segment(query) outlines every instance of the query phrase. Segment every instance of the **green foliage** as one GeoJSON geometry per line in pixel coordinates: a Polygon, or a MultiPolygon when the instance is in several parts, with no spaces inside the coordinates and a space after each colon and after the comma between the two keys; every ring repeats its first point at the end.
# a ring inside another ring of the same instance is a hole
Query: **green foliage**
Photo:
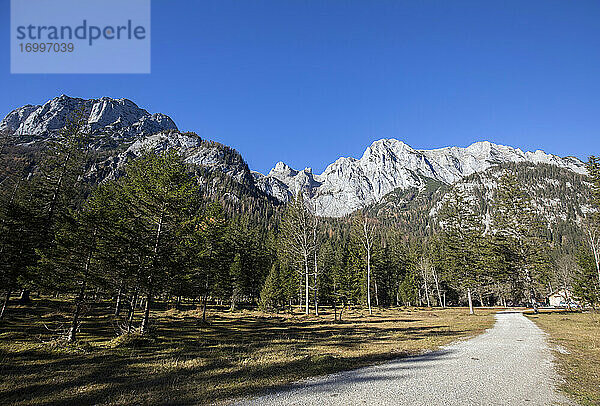
{"type": "Polygon", "coordinates": [[[578,266],[575,271],[573,286],[573,295],[587,305],[596,306],[600,305],[600,284],[598,281],[596,266],[593,255],[586,249],[582,249],[578,254],[577,258],[578,266]]]}
{"type": "Polygon", "coordinates": [[[584,232],[587,249],[580,253],[579,257],[580,267],[579,271],[576,276],[575,289],[583,300],[590,304],[595,305],[600,304],[600,161],[596,156],[591,156],[587,164],[591,186],[592,202],[594,209],[589,215],[584,226],[584,232]]]}
{"type": "Polygon", "coordinates": [[[32,206],[30,206],[20,193],[18,196],[12,196],[9,201],[3,201],[0,207],[0,255],[2,259],[0,263],[0,286],[9,291],[15,291],[20,284],[26,284],[31,277],[30,268],[36,264],[37,258],[34,250],[40,242],[37,232],[40,228],[39,220],[32,206]]]}
{"type": "Polygon", "coordinates": [[[278,310],[284,307],[286,302],[285,288],[284,287],[285,282],[280,271],[279,263],[275,262],[272,266],[270,271],[266,279],[262,290],[261,290],[259,306],[262,311],[269,311],[278,310]]]}
{"type": "MultiPolygon", "coordinates": [[[[143,295],[147,313],[156,297],[172,303],[174,297],[230,306],[230,310],[258,305],[265,311],[278,311],[297,305],[326,305],[338,308],[366,304],[370,295],[372,303],[381,307],[404,304],[421,305],[429,302],[433,305],[462,303],[468,289],[478,300],[499,303],[507,299],[514,304],[543,298],[551,284],[549,251],[556,260],[574,254],[587,240],[577,224],[585,215],[580,206],[600,201],[600,163],[593,156],[588,164],[593,187],[589,190],[587,177],[549,165],[505,164],[469,176],[452,187],[431,179],[421,178],[425,187],[394,190],[381,201],[353,215],[337,219],[318,218],[301,192],[285,207],[259,190],[247,165],[236,150],[202,139],[199,146],[219,156],[217,165],[192,164],[174,151],[149,151],[117,168],[114,179],[104,179],[107,169],[97,163],[111,154],[93,150],[80,122],[75,119],[42,150],[27,152],[10,137],[0,136],[0,255],[0,283],[9,291],[31,286],[51,292],[115,298],[134,304],[143,295]]],[[[573,279],[574,288],[591,303],[597,299],[597,282],[588,258],[573,279]]],[[[138,307],[128,306],[132,316],[138,307]]]]}
{"type": "Polygon", "coordinates": [[[594,205],[598,208],[600,208],[600,158],[594,156],[590,156],[588,162],[586,166],[588,170],[589,175],[591,182],[591,189],[593,200],[594,205]]]}
{"type": "Polygon", "coordinates": [[[493,221],[494,236],[493,243],[495,252],[498,256],[497,275],[510,280],[516,297],[535,306],[543,287],[548,280],[550,263],[550,259],[548,255],[548,247],[543,237],[543,226],[541,221],[537,218],[530,198],[513,174],[507,172],[500,180],[500,184],[496,196],[493,221]]]}
{"type": "Polygon", "coordinates": [[[440,223],[442,230],[443,263],[450,280],[454,281],[460,288],[471,289],[476,287],[481,269],[482,257],[481,253],[483,241],[482,239],[484,231],[483,222],[472,201],[462,189],[454,188],[449,194],[440,211],[440,223]]]}

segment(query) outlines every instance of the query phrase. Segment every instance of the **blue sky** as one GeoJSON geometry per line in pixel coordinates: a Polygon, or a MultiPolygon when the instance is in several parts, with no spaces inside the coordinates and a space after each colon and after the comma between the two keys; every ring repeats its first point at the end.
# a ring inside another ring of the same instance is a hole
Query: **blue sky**
{"type": "Polygon", "coordinates": [[[252,168],[266,173],[279,159],[299,169],[309,165],[318,173],[339,156],[361,156],[365,148],[377,138],[399,138],[415,148],[432,148],[453,145],[464,146],[482,139],[530,150],[540,149],[560,155],[586,156],[600,153],[600,1],[438,1],[238,0],[192,1],[176,0],[152,0],[152,73],[147,75],[11,75],[9,56],[9,0],[0,0],[0,31],[5,39],[0,42],[0,116],[23,104],[40,104],[60,94],[86,98],[106,96],[130,99],[151,112],[162,112],[171,116],[182,130],[194,131],[204,138],[217,140],[239,150],[252,168]]]}

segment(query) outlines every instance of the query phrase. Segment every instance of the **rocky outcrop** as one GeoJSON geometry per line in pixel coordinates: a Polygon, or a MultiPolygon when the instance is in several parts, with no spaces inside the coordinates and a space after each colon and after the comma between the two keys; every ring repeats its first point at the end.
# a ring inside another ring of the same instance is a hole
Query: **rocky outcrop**
{"type": "Polygon", "coordinates": [[[285,202],[301,190],[310,199],[318,214],[325,216],[338,217],[348,214],[358,209],[380,201],[385,195],[399,188],[417,188],[423,186],[424,178],[429,178],[448,184],[452,184],[472,174],[484,171],[491,167],[505,163],[516,163],[551,164],[581,174],[586,173],[584,164],[578,159],[571,157],[563,158],[540,151],[524,152],[517,148],[495,144],[485,141],[475,143],[465,148],[451,147],[429,150],[416,150],[401,141],[394,139],[383,139],[373,143],[359,159],[343,157],[328,166],[322,174],[316,176],[308,169],[299,172],[280,162],[265,176],[255,175],[257,185],[265,192],[285,202]]]}
{"type": "Polygon", "coordinates": [[[168,130],[177,130],[175,123],[166,115],[159,113],[151,114],[128,99],[113,99],[105,96],[99,99],[88,99],[74,98],[64,95],[48,100],[45,104],[36,106],[30,105],[17,108],[8,114],[0,123],[0,131],[4,131],[17,136],[32,136],[44,137],[51,136],[64,127],[68,120],[77,118],[83,121],[85,129],[91,135],[105,135],[114,140],[125,140],[140,136],[149,135],[168,130]]]}

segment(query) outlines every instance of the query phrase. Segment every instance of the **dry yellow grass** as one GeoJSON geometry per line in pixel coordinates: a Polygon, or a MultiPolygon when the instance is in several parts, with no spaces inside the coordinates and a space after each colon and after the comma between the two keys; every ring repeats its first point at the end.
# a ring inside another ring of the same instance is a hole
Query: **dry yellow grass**
{"type": "Polygon", "coordinates": [[[600,314],[595,313],[553,312],[536,315],[529,314],[528,316],[545,331],[549,333],[552,344],[559,345],[569,352],[554,351],[559,363],[559,371],[565,380],[562,389],[581,404],[586,405],[600,405],[600,314]]]}
{"type": "Polygon", "coordinates": [[[32,310],[22,309],[3,325],[4,337],[0,336],[0,400],[16,405],[81,404],[199,404],[225,401],[236,397],[250,395],[305,377],[354,368],[437,347],[461,338],[476,335],[493,325],[492,310],[480,310],[476,316],[468,316],[466,309],[400,309],[376,310],[372,317],[361,311],[347,311],[344,323],[332,323],[333,315],[327,312],[321,317],[298,315],[269,315],[254,311],[210,313],[209,324],[201,324],[198,311],[158,311],[154,313],[156,336],[149,340],[115,341],[110,318],[97,316],[90,310],[82,326],[81,345],[63,347],[58,344],[42,344],[41,340],[51,339],[50,334],[40,323],[57,326],[67,314],[55,309],[63,304],[45,301],[46,312],[53,312],[51,317],[43,318],[32,310]]]}

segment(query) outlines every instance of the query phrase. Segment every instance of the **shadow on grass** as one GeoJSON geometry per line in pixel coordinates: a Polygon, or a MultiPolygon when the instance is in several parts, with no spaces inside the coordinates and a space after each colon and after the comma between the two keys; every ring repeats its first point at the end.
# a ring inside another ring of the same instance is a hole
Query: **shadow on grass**
{"type": "MultiPolygon", "coordinates": [[[[264,366],[255,366],[230,372],[213,372],[227,366],[219,362],[202,367],[188,368],[175,368],[170,371],[148,374],[146,370],[131,364],[128,357],[105,355],[64,359],[50,366],[44,366],[45,374],[67,373],[68,377],[62,377],[59,382],[37,383],[25,378],[20,388],[2,392],[1,397],[8,403],[32,404],[40,400],[47,405],[82,404],[97,404],[110,401],[116,404],[191,404],[212,402],[297,389],[299,384],[285,385],[277,384],[265,385],[269,378],[286,379],[298,379],[297,371],[302,370],[312,375],[322,375],[398,358],[402,354],[382,354],[375,356],[353,357],[342,359],[325,359],[315,361],[309,358],[285,362],[277,362],[264,366]],[[225,391],[217,384],[229,381],[245,381],[245,385],[225,391]],[[77,393],[79,388],[91,385],[95,386],[82,393],[77,393]],[[202,387],[200,391],[194,390],[193,386],[202,387]]],[[[409,368],[395,363],[392,367],[386,367],[384,373],[371,373],[364,375],[357,375],[345,380],[345,383],[358,383],[362,381],[376,381],[402,378],[396,372],[393,376],[389,373],[409,368]]],[[[436,351],[426,355],[411,358],[411,368],[415,369],[414,362],[425,362],[449,356],[450,351],[436,351]]],[[[331,380],[308,383],[312,390],[331,391],[336,389],[331,380]]],[[[11,371],[3,368],[2,373],[3,378],[21,374],[28,375],[26,366],[25,370],[11,371]]],[[[35,353],[29,353],[29,361],[37,359],[35,353]]],[[[20,357],[17,361],[28,361],[20,357]]],[[[36,354],[42,358],[45,354],[36,354]]],[[[7,354],[1,353],[2,359],[7,354]]]]}
{"type": "MultiPolygon", "coordinates": [[[[468,331],[451,327],[433,318],[423,327],[414,324],[423,321],[416,312],[405,318],[348,318],[344,324],[308,318],[265,317],[242,313],[231,316],[212,316],[208,325],[199,323],[197,315],[187,312],[162,312],[153,314],[157,329],[157,338],[143,347],[109,349],[104,345],[114,336],[113,319],[102,315],[110,314],[110,304],[89,306],[83,321],[80,338],[95,344],[84,352],[71,351],[68,346],[62,353],[39,343],[53,336],[44,325],[50,323],[56,326],[67,322],[69,306],[53,301],[42,301],[34,307],[15,308],[10,318],[2,324],[2,331],[25,332],[29,340],[0,340],[0,399],[7,404],[43,404],[47,405],[84,404],[200,404],[294,388],[283,384],[309,376],[316,376],[352,369],[409,355],[406,351],[396,350],[389,345],[389,339],[396,343],[426,339],[433,337],[463,337],[468,331]],[[354,350],[368,345],[375,349],[366,354],[354,350]],[[255,361],[257,354],[266,354],[265,360],[255,361]],[[279,357],[279,351],[292,354],[279,357]]],[[[430,355],[413,358],[418,362],[450,356],[450,352],[436,351],[430,355]]],[[[390,379],[387,375],[374,373],[363,379],[376,380],[390,379]]]]}

